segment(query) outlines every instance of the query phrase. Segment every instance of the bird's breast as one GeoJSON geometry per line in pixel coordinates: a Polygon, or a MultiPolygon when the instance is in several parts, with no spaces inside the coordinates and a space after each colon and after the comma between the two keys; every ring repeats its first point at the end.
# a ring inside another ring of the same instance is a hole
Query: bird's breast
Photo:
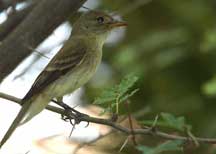
{"type": "Polygon", "coordinates": [[[86,82],[90,80],[90,79],[95,73],[97,69],[100,64],[102,55],[102,52],[100,51],[96,52],[91,51],[87,52],[81,63],[76,67],[72,70],[67,73],[67,74],[63,76],[58,80],[56,82],[55,86],[53,87],[49,90],[52,96],[50,97],[60,97],[65,95],[66,94],[71,93],[75,90],[79,88],[85,84],[86,82]]]}

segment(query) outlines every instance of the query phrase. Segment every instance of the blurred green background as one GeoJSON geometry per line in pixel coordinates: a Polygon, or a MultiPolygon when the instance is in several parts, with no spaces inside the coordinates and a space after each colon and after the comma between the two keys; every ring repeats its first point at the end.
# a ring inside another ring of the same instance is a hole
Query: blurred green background
{"type": "MultiPolygon", "coordinates": [[[[203,137],[216,137],[216,43],[216,1],[210,0],[153,0],[150,2],[143,0],[121,0],[115,1],[105,0],[100,3],[99,9],[110,10],[123,14],[123,18],[128,24],[124,38],[121,42],[113,46],[106,45],[104,49],[103,63],[111,70],[111,75],[109,78],[103,71],[99,71],[98,75],[94,78],[104,78],[105,81],[100,84],[96,84],[98,81],[93,79],[88,85],[86,89],[86,99],[90,102],[101,93],[101,89],[108,87],[117,83],[127,74],[134,73],[139,77],[136,87],[140,89],[131,99],[131,107],[133,112],[143,111],[143,116],[138,120],[145,119],[154,119],[154,117],[162,112],[167,112],[179,116],[185,116],[188,123],[193,127],[192,131],[195,135],[203,137]]],[[[189,153],[199,154],[204,153],[215,154],[216,150],[213,146],[205,144],[196,149],[189,149],[189,153]]]]}

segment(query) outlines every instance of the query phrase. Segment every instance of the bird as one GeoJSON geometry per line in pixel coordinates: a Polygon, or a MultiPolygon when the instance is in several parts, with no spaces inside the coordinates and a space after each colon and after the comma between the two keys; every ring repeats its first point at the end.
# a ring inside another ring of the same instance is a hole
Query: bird
{"type": "Polygon", "coordinates": [[[10,126],[0,143],[0,149],[4,144],[10,137],[17,127],[27,122],[42,111],[48,104],[53,98],[60,98],[67,94],[71,93],[82,86],[91,79],[100,64],[102,57],[102,49],[107,37],[112,30],[118,27],[122,27],[127,25],[125,22],[115,19],[107,13],[100,11],[96,11],[92,10],[84,13],[77,19],[73,25],[71,34],[69,38],[63,46],[59,51],[50,61],[44,69],[38,76],[34,82],[30,89],[21,101],[22,106],[18,114],[10,126]]]}

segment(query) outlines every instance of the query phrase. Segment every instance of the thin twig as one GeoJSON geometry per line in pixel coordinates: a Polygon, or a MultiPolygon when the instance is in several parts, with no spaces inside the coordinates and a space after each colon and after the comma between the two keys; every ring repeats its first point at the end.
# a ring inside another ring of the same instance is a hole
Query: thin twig
{"type": "MultiPolygon", "coordinates": [[[[149,127],[142,129],[133,129],[133,134],[136,135],[147,135],[156,136],[164,139],[171,140],[178,140],[194,142],[193,141],[192,139],[187,137],[188,136],[183,136],[170,134],[160,131],[157,130],[152,132],[152,129],[149,127]]],[[[119,124],[112,121],[108,119],[97,118],[89,116],[80,116],[79,119],[82,122],[88,122],[100,124],[104,125],[109,126],[128,135],[132,135],[131,129],[129,128],[124,127],[119,124]]],[[[67,116],[72,119],[73,119],[78,117],[74,117],[74,114],[70,114],[68,115],[63,109],[49,105],[45,108],[53,112],[63,115],[67,116]]],[[[4,93],[0,92],[0,98],[1,98],[15,102],[19,104],[21,103],[21,99],[15,97],[4,93]]],[[[216,138],[211,138],[193,137],[200,143],[205,143],[212,144],[216,144],[216,138]]],[[[85,115],[84,113],[83,115],[85,115]]]]}
{"type": "Polygon", "coordinates": [[[129,136],[128,136],[121,147],[120,146],[119,152],[121,152],[127,144],[129,140],[129,136]]]}
{"type": "Polygon", "coordinates": [[[134,130],[133,126],[131,113],[130,110],[130,106],[128,105],[130,105],[128,101],[126,101],[125,104],[128,111],[128,115],[129,123],[131,131],[132,136],[132,140],[135,146],[137,145],[135,136],[133,130],[134,130]]]}

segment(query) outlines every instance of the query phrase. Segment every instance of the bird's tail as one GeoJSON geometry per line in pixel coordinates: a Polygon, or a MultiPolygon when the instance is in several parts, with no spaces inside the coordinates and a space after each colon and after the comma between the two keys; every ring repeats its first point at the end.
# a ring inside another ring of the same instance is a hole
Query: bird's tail
{"type": "Polygon", "coordinates": [[[3,138],[0,143],[0,149],[3,145],[9,138],[15,130],[21,123],[22,125],[22,122],[27,113],[29,108],[30,108],[31,104],[32,101],[30,100],[28,100],[24,102],[22,107],[18,114],[9,128],[3,138]]]}

